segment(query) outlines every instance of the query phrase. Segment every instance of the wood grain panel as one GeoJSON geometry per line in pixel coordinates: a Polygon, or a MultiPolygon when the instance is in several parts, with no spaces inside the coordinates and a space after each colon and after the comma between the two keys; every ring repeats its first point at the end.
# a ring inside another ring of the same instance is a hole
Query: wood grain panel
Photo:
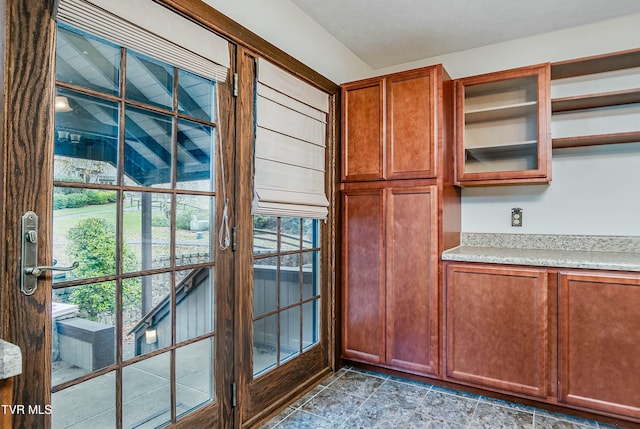
{"type": "Polygon", "coordinates": [[[413,188],[393,188],[387,191],[388,202],[387,299],[387,363],[393,366],[424,374],[434,374],[438,367],[438,261],[437,186],[413,188]]]}
{"type": "Polygon", "coordinates": [[[389,179],[436,177],[435,151],[436,142],[434,121],[435,101],[436,97],[433,68],[427,68],[393,75],[387,78],[387,175],[389,179]]]}
{"type": "Polygon", "coordinates": [[[560,274],[560,281],[560,390],[561,400],[568,403],[640,418],[640,336],[640,275],[596,274],[560,274]]]}
{"type": "MultiPolygon", "coordinates": [[[[5,260],[2,265],[2,287],[0,291],[1,337],[19,346],[27,358],[23,374],[13,379],[13,400],[15,404],[50,405],[51,337],[51,275],[43,276],[38,282],[38,289],[33,296],[25,296],[20,290],[21,216],[28,210],[35,210],[40,217],[39,240],[39,259],[40,263],[52,261],[51,246],[45,238],[51,236],[51,208],[53,151],[54,39],[53,1],[29,0],[3,2],[3,45],[4,91],[3,130],[4,172],[12,172],[4,176],[2,196],[5,260]]],[[[25,413],[13,415],[13,428],[47,428],[50,424],[50,415],[25,413]]]]}
{"type": "Polygon", "coordinates": [[[446,286],[447,336],[447,377],[455,380],[537,396],[546,396],[548,323],[547,312],[547,279],[544,270],[528,269],[510,269],[458,264],[448,265],[446,286]]]}
{"type": "MultiPolygon", "coordinates": [[[[215,360],[213,365],[216,397],[215,405],[209,410],[204,409],[194,412],[188,421],[191,426],[178,422],[186,427],[214,427],[222,429],[229,429],[234,427],[234,411],[228,387],[235,381],[234,368],[237,362],[234,347],[235,324],[233,319],[237,301],[234,295],[237,288],[227,286],[235,281],[234,277],[238,271],[234,254],[229,249],[216,253],[215,279],[215,319],[216,332],[214,352],[215,360]]],[[[233,86],[231,73],[238,69],[241,60],[236,60],[236,45],[229,44],[230,57],[233,65],[226,82],[217,84],[220,105],[218,122],[220,134],[223,142],[236,141],[236,117],[238,104],[232,93],[233,86]]],[[[225,180],[226,184],[237,183],[239,170],[235,168],[221,168],[217,164],[216,169],[226,175],[225,180]]],[[[218,154],[218,164],[223,160],[225,166],[234,166],[236,154],[232,149],[218,154]]],[[[231,219],[236,219],[236,215],[239,205],[231,204],[227,213],[231,219]]],[[[221,220],[223,215],[224,204],[216,204],[216,219],[221,220]]],[[[222,181],[216,181],[218,195],[222,195],[222,181]]]]}
{"type": "Polygon", "coordinates": [[[384,195],[381,189],[345,191],[343,197],[343,305],[342,323],[343,335],[342,351],[344,357],[364,360],[373,363],[383,363],[385,358],[385,300],[384,211],[384,195]]]}
{"type": "MultiPolygon", "coordinates": [[[[12,386],[13,384],[12,379],[6,379],[4,380],[0,380],[0,404],[5,405],[14,405],[12,398],[12,386]]],[[[12,424],[12,417],[11,413],[2,411],[0,413],[0,429],[10,429],[12,424]]]]}
{"type": "Polygon", "coordinates": [[[342,157],[342,181],[375,180],[384,178],[384,81],[380,78],[343,86],[342,91],[343,122],[342,157]]]}

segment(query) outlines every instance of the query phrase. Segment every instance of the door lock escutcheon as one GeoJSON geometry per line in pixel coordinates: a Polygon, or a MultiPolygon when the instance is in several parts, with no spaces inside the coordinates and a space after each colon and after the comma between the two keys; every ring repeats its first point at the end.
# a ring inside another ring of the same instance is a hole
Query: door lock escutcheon
{"type": "Polygon", "coordinates": [[[26,295],[31,295],[37,290],[37,278],[45,271],[70,271],[78,267],[78,262],[74,262],[71,266],[61,267],[63,266],[38,266],[38,217],[34,211],[27,211],[22,218],[22,246],[21,269],[21,290],[26,295]]]}

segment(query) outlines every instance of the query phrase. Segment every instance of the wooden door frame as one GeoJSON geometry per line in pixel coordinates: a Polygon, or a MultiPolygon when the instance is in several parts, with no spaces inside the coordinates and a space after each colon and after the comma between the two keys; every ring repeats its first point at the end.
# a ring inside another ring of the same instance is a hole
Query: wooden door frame
{"type": "Polygon", "coordinates": [[[320,344],[308,351],[255,380],[252,373],[252,342],[253,324],[253,218],[251,212],[251,205],[253,197],[253,165],[255,132],[254,121],[256,61],[262,55],[251,49],[242,46],[238,49],[236,70],[239,76],[239,92],[236,115],[238,126],[236,169],[239,178],[236,183],[238,238],[236,281],[236,343],[238,348],[236,354],[236,377],[239,395],[236,412],[239,427],[248,428],[257,427],[274,413],[281,409],[291,400],[309,390],[336,368],[335,353],[335,320],[336,308],[335,291],[336,207],[337,185],[336,156],[337,146],[336,142],[338,115],[336,108],[338,93],[336,86],[334,93],[329,93],[330,105],[326,155],[325,160],[325,186],[330,204],[327,224],[323,225],[321,236],[320,292],[321,298],[320,344]]]}
{"type": "MultiPolygon", "coordinates": [[[[50,274],[40,281],[39,287],[32,296],[25,296],[20,289],[21,219],[23,213],[31,209],[44,219],[52,217],[52,180],[53,157],[54,87],[55,23],[53,19],[55,6],[53,0],[4,0],[1,7],[4,33],[1,37],[4,51],[1,67],[3,71],[4,95],[2,106],[2,163],[4,172],[11,173],[2,176],[2,203],[3,211],[2,234],[4,243],[0,246],[4,262],[0,271],[0,312],[2,316],[0,334],[2,338],[30,351],[28,358],[23,360],[23,374],[13,379],[13,404],[50,406],[51,330],[44,327],[41,322],[51,317],[51,293],[45,282],[51,282],[50,274]],[[33,192],[20,192],[26,187],[33,192]]],[[[49,414],[25,414],[13,415],[13,427],[49,427],[51,418],[49,414]]],[[[52,236],[48,222],[42,222],[39,233],[39,262],[48,265],[52,257],[51,242],[44,238],[52,236]]]]}

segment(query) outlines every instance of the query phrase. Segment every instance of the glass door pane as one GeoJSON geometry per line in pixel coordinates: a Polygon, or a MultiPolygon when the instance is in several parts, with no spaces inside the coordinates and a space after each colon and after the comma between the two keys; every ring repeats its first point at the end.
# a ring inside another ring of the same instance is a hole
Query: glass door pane
{"type": "Polygon", "coordinates": [[[80,266],[74,271],[55,273],[53,295],[52,345],[53,427],[95,427],[154,428],[174,422],[216,400],[214,365],[217,333],[214,319],[216,290],[212,223],[216,214],[215,161],[215,83],[65,26],[58,31],[57,106],[55,121],[53,220],[53,256],[62,266],[77,261],[80,266]]]}

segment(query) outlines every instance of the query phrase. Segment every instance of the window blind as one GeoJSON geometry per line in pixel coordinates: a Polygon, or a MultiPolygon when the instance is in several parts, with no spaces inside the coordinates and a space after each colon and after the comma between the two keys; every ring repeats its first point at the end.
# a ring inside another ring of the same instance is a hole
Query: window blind
{"type": "Polygon", "coordinates": [[[126,48],[131,49],[206,78],[218,81],[225,81],[230,64],[230,57],[227,41],[195,23],[150,0],[60,0],[57,16],[58,21],[98,36],[126,48]]]}
{"type": "Polygon", "coordinates": [[[273,216],[327,219],[329,205],[325,192],[325,158],[327,115],[329,108],[329,98],[327,94],[315,88],[263,59],[259,59],[257,67],[256,133],[253,213],[273,216]]]}

